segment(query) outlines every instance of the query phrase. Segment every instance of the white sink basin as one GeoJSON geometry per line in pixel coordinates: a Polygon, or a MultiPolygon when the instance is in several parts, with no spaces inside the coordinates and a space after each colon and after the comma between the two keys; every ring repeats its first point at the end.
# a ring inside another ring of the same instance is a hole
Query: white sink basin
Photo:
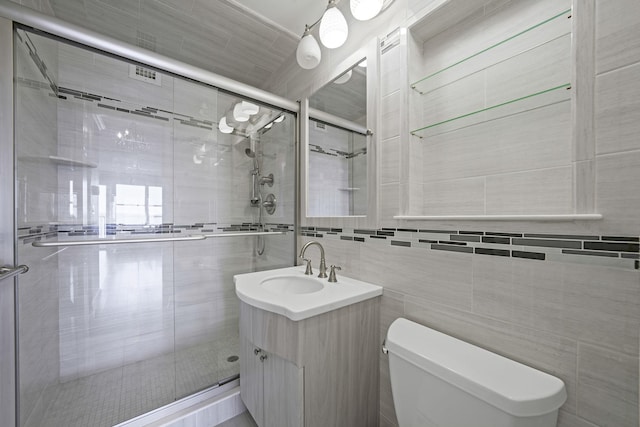
{"type": "Polygon", "coordinates": [[[305,276],[282,276],[278,277],[273,277],[265,279],[260,282],[260,285],[265,289],[272,292],[284,294],[306,294],[318,292],[324,288],[324,284],[320,280],[305,276]]]}
{"type": "Polygon", "coordinates": [[[347,277],[338,273],[338,283],[329,283],[326,278],[322,279],[304,274],[305,266],[298,266],[244,274],[234,275],[234,281],[237,295],[240,300],[250,305],[264,310],[283,315],[295,321],[301,320],[382,295],[382,287],[347,277]]]}

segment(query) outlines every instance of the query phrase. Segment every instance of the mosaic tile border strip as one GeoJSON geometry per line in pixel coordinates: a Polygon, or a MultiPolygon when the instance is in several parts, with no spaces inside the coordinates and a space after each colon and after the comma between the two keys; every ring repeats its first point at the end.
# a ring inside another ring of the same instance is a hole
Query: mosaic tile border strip
{"type": "Polygon", "coordinates": [[[49,86],[45,83],[34,80],[21,77],[17,77],[16,82],[23,87],[51,92],[49,95],[57,98],[61,100],[70,101],[75,100],[85,102],[95,102],[97,107],[126,114],[131,114],[152,119],[168,122],[172,119],[179,124],[206,130],[213,131],[218,124],[210,120],[203,120],[187,115],[179,113],[148,106],[140,106],[117,99],[89,92],[81,91],[61,86],[57,88],[55,93],[51,91],[49,86]]]}
{"type": "MultiPolygon", "coordinates": [[[[191,224],[174,224],[170,223],[150,226],[136,225],[106,224],[106,236],[131,235],[184,234],[194,235],[201,234],[218,234],[253,231],[266,231],[294,232],[294,224],[266,223],[264,229],[262,230],[260,224],[255,223],[224,224],[203,222],[191,224]]],[[[18,228],[18,240],[24,244],[30,244],[35,241],[54,238],[61,236],[70,237],[99,236],[99,227],[94,225],[88,226],[77,224],[49,224],[47,225],[38,225],[18,228]]]]}
{"type": "Polygon", "coordinates": [[[336,239],[364,243],[374,243],[395,246],[482,255],[528,259],[541,261],[550,260],[572,260],[576,262],[593,262],[640,269],[640,236],[582,235],[558,234],[479,231],[399,228],[364,229],[350,229],[306,226],[301,228],[301,235],[308,237],[336,239]]]}

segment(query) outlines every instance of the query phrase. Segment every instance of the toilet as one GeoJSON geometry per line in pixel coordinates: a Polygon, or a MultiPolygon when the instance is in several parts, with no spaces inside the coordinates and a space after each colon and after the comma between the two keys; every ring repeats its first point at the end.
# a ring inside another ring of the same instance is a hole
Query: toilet
{"type": "Polygon", "coordinates": [[[388,331],[385,345],[388,352],[393,399],[399,427],[553,427],[557,425],[558,410],[566,400],[565,386],[561,380],[553,376],[403,318],[399,318],[392,323],[388,331]]]}

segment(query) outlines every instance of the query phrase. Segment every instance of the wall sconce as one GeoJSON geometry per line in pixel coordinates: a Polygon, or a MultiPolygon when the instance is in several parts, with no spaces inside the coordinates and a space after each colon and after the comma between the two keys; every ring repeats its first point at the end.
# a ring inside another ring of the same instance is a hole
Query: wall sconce
{"type": "MultiPolygon", "coordinates": [[[[319,23],[319,37],[321,42],[326,48],[333,49],[340,47],[344,44],[348,36],[349,29],[345,18],[341,11],[337,8],[337,3],[341,0],[329,0],[327,7],[320,19],[310,25],[305,25],[305,30],[296,50],[296,58],[299,65],[305,69],[312,69],[319,65],[321,58],[321,52],[320,47],[310,31],[319,23]]],[[[355,19],[363,21],[371,19],[378,15],[381,11],[387,8],[394,0],[350,0],[350,9],[352,14],[355,19]]]]}

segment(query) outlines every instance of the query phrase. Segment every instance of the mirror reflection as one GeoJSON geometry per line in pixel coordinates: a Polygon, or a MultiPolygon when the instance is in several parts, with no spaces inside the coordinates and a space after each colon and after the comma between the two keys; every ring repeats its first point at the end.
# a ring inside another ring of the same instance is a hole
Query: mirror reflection
{"type": "Polygon", "coordinates": [[[366,61],[363,60],[312,95],[309,99],[310,108],[307,204],[307,216],[363,216],[367,214],[367,136],[364,130],[367,124],[366,103],[366,61]],[[327,114],[314,116],[314,110],[327,114]]]}

